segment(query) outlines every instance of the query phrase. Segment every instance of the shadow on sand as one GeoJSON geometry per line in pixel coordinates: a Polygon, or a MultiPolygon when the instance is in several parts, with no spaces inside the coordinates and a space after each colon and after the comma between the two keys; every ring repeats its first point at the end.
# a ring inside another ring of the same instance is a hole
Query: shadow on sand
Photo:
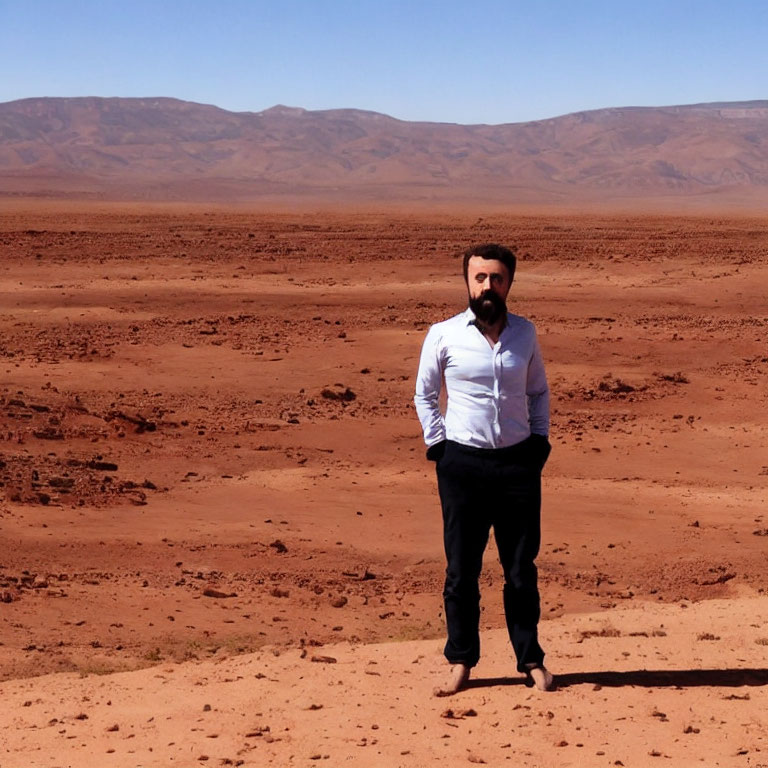
{"type": "MultiPolygon", "coordinates": [[[[555,674],[557,687],[561,689],[571,686],[585,684],[598,685],[602,687],[619,687],[630,686],[653,687],[699,687],[703,686],[724,687],[761,686],[768,685],[768,669],[688,669],[684,670],[637,670],[618,672],[613,671],[555,674]]],[[[525,685],[525,678],[496,677],[498,678],[478,678],[469,680],[466,689],[512,685],[525,685]]]]}

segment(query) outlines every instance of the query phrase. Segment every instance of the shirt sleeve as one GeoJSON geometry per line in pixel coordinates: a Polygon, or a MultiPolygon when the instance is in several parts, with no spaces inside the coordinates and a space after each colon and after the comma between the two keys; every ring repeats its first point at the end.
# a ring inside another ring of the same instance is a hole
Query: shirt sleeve
{"type": "Polygon", "coordinates": [[[439,408],[439,397],[443,380],[443,373],[440,355],[440,335],[433,325],[427,334],[422,347],[416,383],[416,389],[414,401],[416,409],[422,428],[426,445],[430,446],[445,440],[445,429],[443,417],[439,408]]]}
{"type": "Polygon", "coordinates": [[[543,361],[537,337],[534,334],[533,350],[528,369],[526,392],[528,399],[529,420],[531,432],[545,436],[549,436],[550,402],[550,395],[543,361]]]}

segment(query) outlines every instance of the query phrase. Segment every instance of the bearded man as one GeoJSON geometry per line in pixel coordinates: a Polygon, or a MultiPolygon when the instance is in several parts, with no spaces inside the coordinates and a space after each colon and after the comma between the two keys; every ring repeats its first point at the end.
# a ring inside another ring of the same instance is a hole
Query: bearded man
{"type": "Polygon", "coordinates": [[[444,544],[447,564],[443,596],[447,629],[445,656],[451,667],[446,683],[435,690],[435,695],[451,695],[465,687],[480,656],[479,620],[480,606],[479,580],[483,555],[492,527],[504,576],[503,599],[507,627],[519,671],[526,675],[526,682],[542,690],[554,689],[554,678],[544,666],[544,653],[538,641],[540,606],[535,560],[540,544],[541,472],[549,454],[549,390],[534,326],[530,321],[507,311],[506,300],[515,275],[516,257],[509,248],[489,243],[465,251],[463,269],[470,306],[460,314],[431,326],[423,343],[416,386],[415,404],[427,447],[427,458],[435,462],[443,519],[444,544]],[[439,396],[444,383],[448,401],[444,416],[439,407],[439,396]]]}

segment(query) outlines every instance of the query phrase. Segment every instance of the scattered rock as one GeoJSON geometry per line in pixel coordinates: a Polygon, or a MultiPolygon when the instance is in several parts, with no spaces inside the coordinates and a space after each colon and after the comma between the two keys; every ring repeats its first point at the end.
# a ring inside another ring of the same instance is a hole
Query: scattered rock
{"type": "MultiPolygon", "coordinates": [[[[703,586],[710,586],[725,583],[732,579],[737,575],[734,572],[726,571],[720,568],[721,572],[713,576],[698,581],[697,583],[703,586]]],[[[709,570],[715,570],[714,568],[709,570]]]]}
{"type": "Polygon", "coordinates": [[[441,713],[441,717],[445,719],[462,719],[468,717],[476,717],[478,713],[475,709],[470,708],[462,710],[455,710],[451,708],[448,708],[441,713]]]}
{"type": "Polygon", "coordinates": [[[118,471],[118,466],[116,463],[93,460],[86,463],[86,468],[102,471],[118,471]]]}
{"type": "MultiPolygon", "coordinates": [[[[342,574],[347,577],[362,581],[375,580],[377,576],[365,567],[354,571],[343,571],[342,574]]],[[[362,515],[361,511],[356,514],[362,515]]]]}
{"type": "Polygon", "coordinates": [[[136,426],[135,433],[140,434],[147,432],[154,432],[157,428],[156,423],[147,419],[139,414],[131,415],[121,411],[111,411],[103,419],[108,422],[117,419],[125,421],[136,426]]]}
{"type": "Polygon", "coordinates": [[[237,597],[237,593],[227,593],[211,587],[204,589],[203,596],[214,598],[226,598],[237,597]]]}
{"type": "Polygon", "coordinates": [[[321,395],[323,398],[345,402],[350,402],[355,400],[358,395],[348,387],[336,390],[326,387],[321,390],[321,395]]]}

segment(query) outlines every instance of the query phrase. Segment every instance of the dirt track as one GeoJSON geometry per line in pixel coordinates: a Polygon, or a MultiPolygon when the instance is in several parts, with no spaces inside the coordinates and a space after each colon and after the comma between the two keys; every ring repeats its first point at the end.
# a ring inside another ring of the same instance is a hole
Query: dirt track
{"type": "MultiPolygon", "coordinates": [[[[0,680],[57,671],[110,672],[164,662],[215,658],[269,646],[278,649],[440,637],[442,563],[437,500],[411,401],[418,353],[427,325],[464,308],[458,253],[469,243],[495,241],[517,245],[521,258],[509,306],[537,323],[553,394],[553,452],[545,477],[544,542],[539,562],[545,615],[550,618],[648,601],[762,596],[768,559],[768,428],[764,419],[768,394],[768,228],[762,221],[730,218],[430,215],[343,213],[250,214],[244,211],[122,208],[46,213],[44,207],[0,214],[0,434],[3,438],[0,460],[0,680]]],[[[488,553],[483,626],[503,627],[498,566],[488,553]]]]}

